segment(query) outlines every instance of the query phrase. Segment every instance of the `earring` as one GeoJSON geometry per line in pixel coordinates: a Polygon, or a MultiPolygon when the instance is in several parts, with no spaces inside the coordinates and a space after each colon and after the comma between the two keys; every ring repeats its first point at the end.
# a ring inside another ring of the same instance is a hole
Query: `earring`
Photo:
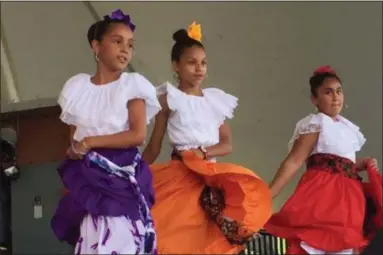
{"type": "Polygon", "coordinates": [[[98,61],[99,63],[99,54],[95,53],[94,57],[97,63],[98,61]]]}
{"type": "Polygon", "coordinates": [[[318,108],[316,106],[314,109],[315,112],[319,112],[318,108]]]}
{"type": "Polygon", "coordinates": [[[179,82],[179,76],[177,72],[174,72],[173,75],[174,80],[177,82],[179,82]]]}
{"type": "Polygon", "coordinates": [[[348,104],[346,104],[345,106],[346,110],[348,108],[348,104]]]}

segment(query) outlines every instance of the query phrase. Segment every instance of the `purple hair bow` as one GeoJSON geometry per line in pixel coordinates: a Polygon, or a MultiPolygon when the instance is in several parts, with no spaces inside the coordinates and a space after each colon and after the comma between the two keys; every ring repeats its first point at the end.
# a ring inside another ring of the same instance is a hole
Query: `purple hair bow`
{"type": "Polygon", "coordinates": [[[136,26],[131,22],[130,15],[126,15],[119,9],[115,11],[114,11],[109,15],[104,16],[104,20],[108,20],[108,19],[112,20],[116,20],[123,21],[134,33],[136,26]]]}

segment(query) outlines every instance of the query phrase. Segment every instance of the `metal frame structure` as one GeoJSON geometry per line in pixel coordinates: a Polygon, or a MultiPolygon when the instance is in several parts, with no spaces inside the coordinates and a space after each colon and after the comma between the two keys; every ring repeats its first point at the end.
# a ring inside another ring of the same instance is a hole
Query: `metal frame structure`
{"type": "MultiPolygon", "coordinates": [[[[15,68],[12,62],[12,57],[8,47],[7,42],[2,23],[0,21],[1,31],[1,72],[5,88],[1,92],[7,94],[7,102],[0,102],[5,107],[0,110],[1,113],[6,112],[19,111],[20,109],[25,110],[37,108],[41,108],[42,107],[40,103],[32,102],[31,101],[25,102],[20,95],[20,92],[18,88],[17,77],[15,72],[15,68]],[[32,107],[26,107],[26,104],[31,104],[32,107]]],[[[94,19],[96,21],[101,20],[101,18],[98,14],[95,9],[89,1],[83,1],[86,8],[94,19]]],[[[51,107],[56,105],[56,100],[48,99],[47,100],[43,100],[42,105],[47,107],[51,107]]],[[[135,72],[135,70],[130,63],[127,68],[129,72],[135,72]]]]}
{"type": "Polygon", "coordinates": [[[1,25],[1,65],[2,73],[4,76],[4,80],[7,90],[8,96],[11,104],[12,103],[16,103],[20,102],[20,99],[17,87],[15,74],[13,65],[12,64],[9,51],[7,45],[5,36],[2,24],[1,25]]]}
{"type": "Polygon", "coordinates": [[[287,248],[287,244],[286,240],[269,234],[262,230],[261,232],[260,230],[260,235],[258,236],[248,243],[243,253],[241,254],[246,255],[285,255],[286,253],[287,248]]]}

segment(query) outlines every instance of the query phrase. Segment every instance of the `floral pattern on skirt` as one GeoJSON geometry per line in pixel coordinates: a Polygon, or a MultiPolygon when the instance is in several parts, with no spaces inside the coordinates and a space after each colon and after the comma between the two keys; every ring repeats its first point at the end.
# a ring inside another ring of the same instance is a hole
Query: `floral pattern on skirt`
{"type": "Polygon", "coordinates": [[[156,254],[156,235],[149,207],[141,191],[135,178],[135,168],[137,164],[141,159],[141,155],[137,154],[133,164],[128,166],[120,167],[98,153],[91,151],[86,155],[90,160],[104,170],[112,174],[125,179],[133,184],[136,195],[140,197],[140,210],[141,220],[133,222],[126,216],[115,217],[101,216],[93,216],[89,214],[84,218],[80,228],[80,236],[76,246],[76,254],[156,254]]]}

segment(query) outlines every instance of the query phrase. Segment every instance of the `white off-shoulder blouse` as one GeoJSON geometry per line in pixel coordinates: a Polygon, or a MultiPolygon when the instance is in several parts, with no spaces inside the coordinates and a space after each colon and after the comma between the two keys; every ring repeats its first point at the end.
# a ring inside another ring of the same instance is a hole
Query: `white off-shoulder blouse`
{"type": "Polygon", "coordinates": [[[167,132],[172,146],[180,150],[186,150],[203,146],[207,147],[219,143],[219,127],[224,123],[225,119],[229,119],[233,118],[233,112],[239,103],[237,98],[217,88],[206,88],[202,90],[203,96],[199,96],[189,95],[183,92],[171,84],[167,82],[157,87],[157,92],[158,96],[167,93],[167,100],[171,113],[168,121],[167,132]]]}
{"type": "Polygon", "coordinates": [[[323,113],[319,113],[315,114],[311,114],[302,119],[297,123],[292,137],[289,143],[289,149],[291,149],[294,142],[303,134],[319,132],[319,138],[311,154],[320,153],[327,153],[350,159],[354,162],[356,161],[356,152],[360,151],[366,141],[358,126],[357,126],[350,121],[340,115],[336,117],[336,120],[323,113]]]}
{"type": "Polygon", "coordinates": [[[155,87],[144,77],[137,73],[122,73],[119,79],[110,83],[103,85],[96,85],[91,82],[91,75],[80,73],[70,78],[65,84],[59,97],[58,102],[62,110],[60,118],[64,123],[76,126],[76,131],[74,135],[74,139],[79,141],[88,136],[104,135],[113,134],[129,130],[128,113],[127,103],[133,99],[144,99],[146,106],[146,116],[147,124],[161,109],[156,93],[155,87]]]}

